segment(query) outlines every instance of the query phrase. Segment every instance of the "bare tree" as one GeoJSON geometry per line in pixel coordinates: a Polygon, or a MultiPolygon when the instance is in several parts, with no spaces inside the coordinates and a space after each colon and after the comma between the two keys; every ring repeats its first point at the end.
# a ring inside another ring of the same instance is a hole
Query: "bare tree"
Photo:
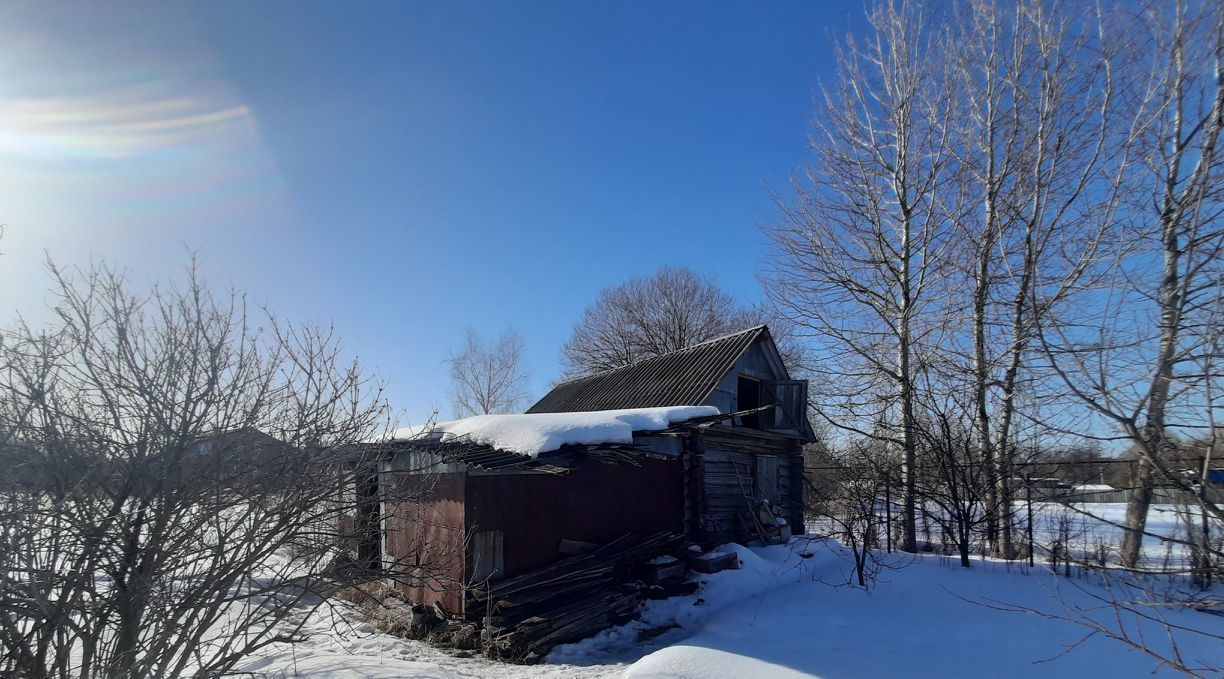
{"type": "Polygon", "coordinates": [[[939,326],[940,281],[954,209],[946,200],[955,168],[946,125],[955,99],[943,71],[927,47],[932,32],[929,17],[911,3],[885,1],[868,12],[872,35],[861,43],[848,39],[838,50],[840,73],[831,87],[823,88],[809,141],[815,156],[803,177],[794,181],[794,200],[779,200],[786,219],[770,232],[775,248],[766,289],[773,303],[815,346],[811,363],[817,411],[832,424],[865,435],[880,436],[900,449],[903,463],[903,549],[916,550],[914,382],[918,346],[932,339],[939,326]]]}
{"type": "MultiPolygon", "coordinates": [[[[948,9],[949,22],[933,23],[922,13],[948,7],[883,1],[870,9],[871,32],[865,47],[845,42],[837,87],[823,89],[811,139],[816,158],[783,208],[784,223],[774,229],[770,299],[814,344],[814,395],[819,416],[852,435],[876,437],[901,451],[907,550],[916,546],[915,503],[935,512],[967,564],[970,542],[983,524],[996,552],[1009,557],[1012,457],[1043,439],[1020,437],[1025,426],[1048,438],[1070,434],[1089,441],[1128,440],[1140,453],[1121,560],[1135,566],[1155,483],[1194,501],[1182,514],[1197,579],[1210,580],[1222,510],[1208,495],[1204,461],[1193,475],[1170,463],[1176,438],[1208,430],[1205,459],[1215,456],[1221,294],[1224,198],[1218,142],[1224,117],[1224,5],[1208,2],[1146,3],[1135,11],[1039,1],[966,0],[948,9]]],[[[1066,536],[1055,552],[1064,564],[1072,550],[1066,536]]],[[[1108,602],[1122,616],[1127,604],[1108,602]]]]}
{"type": "Polygon", "coordinates": [[[1060,253],[1070,249],[1086,262],[1098,251],[1117,206],[1119,184],[1099,181],[1103,152],[1108,148],[1110,126],[1117,123],[1113,109],[1113,53],[1101,40],[1099,20],[1093,13],[1036,1],[969,0],[958,8],[946,46],[961,104],[951,124],[961,169],[959,185],[966,194],[963,211],[957,214],[957,261],[967,280],[964,293],[969,335],[963,371],[972,376],[976,444],[991,481],[988,497],[988,535],[997,555],[1013,556],[1009,479],[1010,445],[1021,382],[1034,378],[1025,358],[1031,353],[1033,290],[1042,277],[1067,276],[1060,253]],[[1084,220],[1086,211],[1099,217],[1084,220]]]}
{"type": "MultiPolygon", "coordinates": [[[[1131,117],[1114,154],[1120,160],[1110,167],[1130,199],[1117,217],[1126,235],[1126,248],[1119,248],[1106,285],[1091,287],[1072,277],[1061,286],[1079,288],[1079,294],[1057,296],[1037,317],[1042,351],[1062,385],[1078,402],[1113,426],[1139,453],[1121,553],[1123,565],[1137,567],[1155,482],[1195,494],[1194,486],[1164,461],[1175,447],[1173,432],[1206,428],[1217,403],[1202,397],[1219,377],[1212,369],[1202,372],[1204,352],[1210,351],[1213,322],[1218,322],[1219,289],[1224,278],[1224,228],[1220,225],[1224,209],[1224,162],[1218,148],[1224,128],[1224,10],[1219,3],[1180,1],[1149,4],[1119,27],[1132,47],[1121,82],[1128,85],[1122,102],[1131,117]]],[[[1224,508],[1203,500],[1200,510],[1217,519],[1224,519],[1224,508]]]]}
{"type": "Polygon", "coordinates": [[[941,531],[944,541],[953,544],[963,568],[971,568],[971,551],[981,532],[982,527],[990,522],[994,485],[991,462],[974,439],[975,405],[958,399],[960,394],[973,394],[953,382],[950,389],[932,382],[928,370],[920,387],[917,420],[919,472],[918,484],[925,521],[934,522],[941,531]]]}
{"type": "Polygon", "coordinates": [[[450,367],[452,403],[455,417],[517,412],[522,409],[526,397],[525,384],[527,377],[523,364],[523,338],[512,329],[502,333],[495,343],[484,340],[470,327],[466,332],[464,347],[447,360],[450,367]]]}
{"type": "Polygon", "coordinates": [[[742,307],[710,278],[701,276],[686,268],[664,267],[652,276],[632,278],[624,283],[603,290],[595,303],[586,309],[562,349],[563,375],[568,378],[619,368],[652,357],[668,353],[761,323],[760,314],[742,307]]]}
{"type": "MultiPolygon", "coordinates": [[[[378,388],[356,362],[347,362],[331,329],[287,324],[270,315],[254,323],[241,296],[212,296],[192,270],[184,285],[135,294],[121,275],[101,267],[73,274],[52,268],[58,292],[55,323],[41,331],[22,323],[4,332],[0,361],[0,561],[0,672],[6,676],[59,677],[218,676],[271,643],[299,641],[306,617],[338,589],[375,577],[408,583],[429,577],[433,564],[387,558],[384,571],[370,572],[351,559],[355,541],[367,537],[352,529],[354,470],[378,465],[355,445],[386,429],[387,408],[378,388]]],[[[401,503],[428,489],[404,486],[388,492],[401,503]]]]}

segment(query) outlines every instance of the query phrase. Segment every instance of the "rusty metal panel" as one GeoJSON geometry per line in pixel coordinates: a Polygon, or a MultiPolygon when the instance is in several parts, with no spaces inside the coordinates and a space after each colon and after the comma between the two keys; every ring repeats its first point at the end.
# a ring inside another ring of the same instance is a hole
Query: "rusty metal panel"
{"type": "MultiPolygon", "coordinates": [[[[416,583],[402,583],[397,586],[411,601],[428,605],[436,602],[452,613],[463,613],[463,584],[465,577],[465,509],[464,504],[465,474],[440,474],[430,478],[432,490],[422,501],[389,504],[384,522],[386,559],[413,562],[419,556],[422,563],[433,564],[438,570],[416,583]]],[[[420,479],[412,476],[385,479],[388,483],[407,484],[419,483],[420,479]]]]}

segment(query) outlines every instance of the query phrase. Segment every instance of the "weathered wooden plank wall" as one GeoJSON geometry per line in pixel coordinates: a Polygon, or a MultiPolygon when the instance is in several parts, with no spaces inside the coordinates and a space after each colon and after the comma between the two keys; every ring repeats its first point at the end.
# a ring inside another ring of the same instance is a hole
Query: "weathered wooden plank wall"
{"type": "Polygon", "coordinates": [[[802,463],[798,443],[792,439],[742,428],[724,428],[712,427],[704,433],[704,522],[713,534],[709,538],[721,541],[744,541],[750,538],[749,530],[742,517],[749,507],[745,492],[769,499],[786,509],[789,520],[794,524],[797,513],[794,508],[796,497],[802,494],[802,485],[792,483],[796,457],[802,463]],[[758,463],[760,458],[774,458],[774,462],[758,463]],[[769,478],[761,478],[765,469],[769,478]]]}

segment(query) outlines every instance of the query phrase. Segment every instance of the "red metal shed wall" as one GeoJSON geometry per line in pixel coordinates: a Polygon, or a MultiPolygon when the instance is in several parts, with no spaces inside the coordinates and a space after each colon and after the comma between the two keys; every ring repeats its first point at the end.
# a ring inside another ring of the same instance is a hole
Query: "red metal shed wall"
{"type": "MultiPolygon", "coordinates": [[[[438,475],[427,500],[419,503],[404,502],[389,507],[386,518],[386,548],[388,556],[393,559],[405,559],[413,563],[419,553],[422,563],[440,564],[438,576],[416,585],[397,585],[411,601],[426,604],[439,603],[452,613],[460,613],[463,609],[462,585],[464,573],[464,474],[447,473],[438,475]]],[[[421,477],[405,476],[398,477],[399,484],[419,484],[421,477]]]]}
{"type": "Polygon", "coordinates": [[[683,518],[682,470],[679,460],[643,459],[638,466],[627,464],[609,465],[591,462],[564,475],[526,474],[500,475],[469,475],[466,484],[466,524],[469,530],[503,530],[503,561],[506,576],[512,576],[559,558],[558,545],[563,538],[603,544],[626,533],[650,533],[666,530],[681,531],[683,518]]]}

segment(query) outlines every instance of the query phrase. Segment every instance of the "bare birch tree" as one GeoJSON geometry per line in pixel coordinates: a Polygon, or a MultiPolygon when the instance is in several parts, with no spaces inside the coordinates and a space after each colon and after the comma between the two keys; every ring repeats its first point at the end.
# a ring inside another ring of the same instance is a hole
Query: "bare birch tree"
{"type": "Polygon", "coordinates": [[[990,480],[988,532],[996,555],[1013,555],[1009,479],[1010,447],[1021,380],[1033,378],[1025,363],[1030,347],[1034,287],[1043,279],[1070,276],[1061,251],[1070,250],[1087,262],[1098,252],[1118,207],[1119,185],[1101,179],[1102,155],[1111,139],[1110,128],[1118,122],[1113,111],[1113,54],[1101,38],[1098,18],[1090,12],[1033,1],[972,0],[960,6],[945,50],[953,64],[960,107],[951,121],[961,167],[961,189],[966,193],[965,210],[957,215],[958,261],[968,280],[964,288],[968,314],[969,347],[964,371],[972,376],[976,444],[990,480]]]}
{"type": "Polygon", "coordinates": [[[495,342],[486,341],[470,328],[466,331],[464,347],[449,358],[453,412],[456,417],[519,412],[526,398],[525,387],[527,376],[523,363],[523,338],[512,329],[502,333],[495,342]]]}
{"type": "MultiPolygon", "coordinates": [[[[1139,452],[1120,557],[1126,567],[1137,568],[1155,482],[1193,494],[1196,489],[1165,461],[1175,446],[1173,432],[1205,428],[1216,405],[1200,396],[1220,375],[1201,371],[1224,275],[1221,255],[1224,250],[1224,185],[1219,145],[1224,127],[1224,9],[1219,3],[1180,1],[1144,5],[1137,16],[1122,15],[1120,30],[1132,47],[1125,72],[1117,80],[1127,85],[1121,104],[1132,114],[1114,154],[1125,161],[1110,168],[1130,199],[1117,216],[1125,229],[1126,247],[1117,249],[1118,263],[1105,286],[1086,286],[1074,277],[1060,285],[1082,290],[1053,299],[1037,318],[1043,354],[1067,391],[1084,406],[1108,423],[1139,452]]],[[[1216,503],[1202,502],[1199,510],[1219,520],[1224,512],[1216,503]]]]}
{"type": "Polygon", "coordinates": [[[903,550],[916,550],[914,379],[919,345],[932,338],[941,294],[939,277],[946,254],[951,210],[944,197],[955,170],[946,124],[954,98],[942,67],[927,48],[933,38],[929,17],[910,2],[884,2],[868,12],[872,33],[861,42],[849,38],[838,49],[839,73],[835,81],[823,87],[809,137],[814,157],[803,176],[794,180],[794,199],[780,201],[785,220],[769,232],[775,245],[766,290],[779,311],[814,343],[812,370],[817,412],[832,424],[865,435],[881,436],[899,448],[903,464],[903,550]]]}

